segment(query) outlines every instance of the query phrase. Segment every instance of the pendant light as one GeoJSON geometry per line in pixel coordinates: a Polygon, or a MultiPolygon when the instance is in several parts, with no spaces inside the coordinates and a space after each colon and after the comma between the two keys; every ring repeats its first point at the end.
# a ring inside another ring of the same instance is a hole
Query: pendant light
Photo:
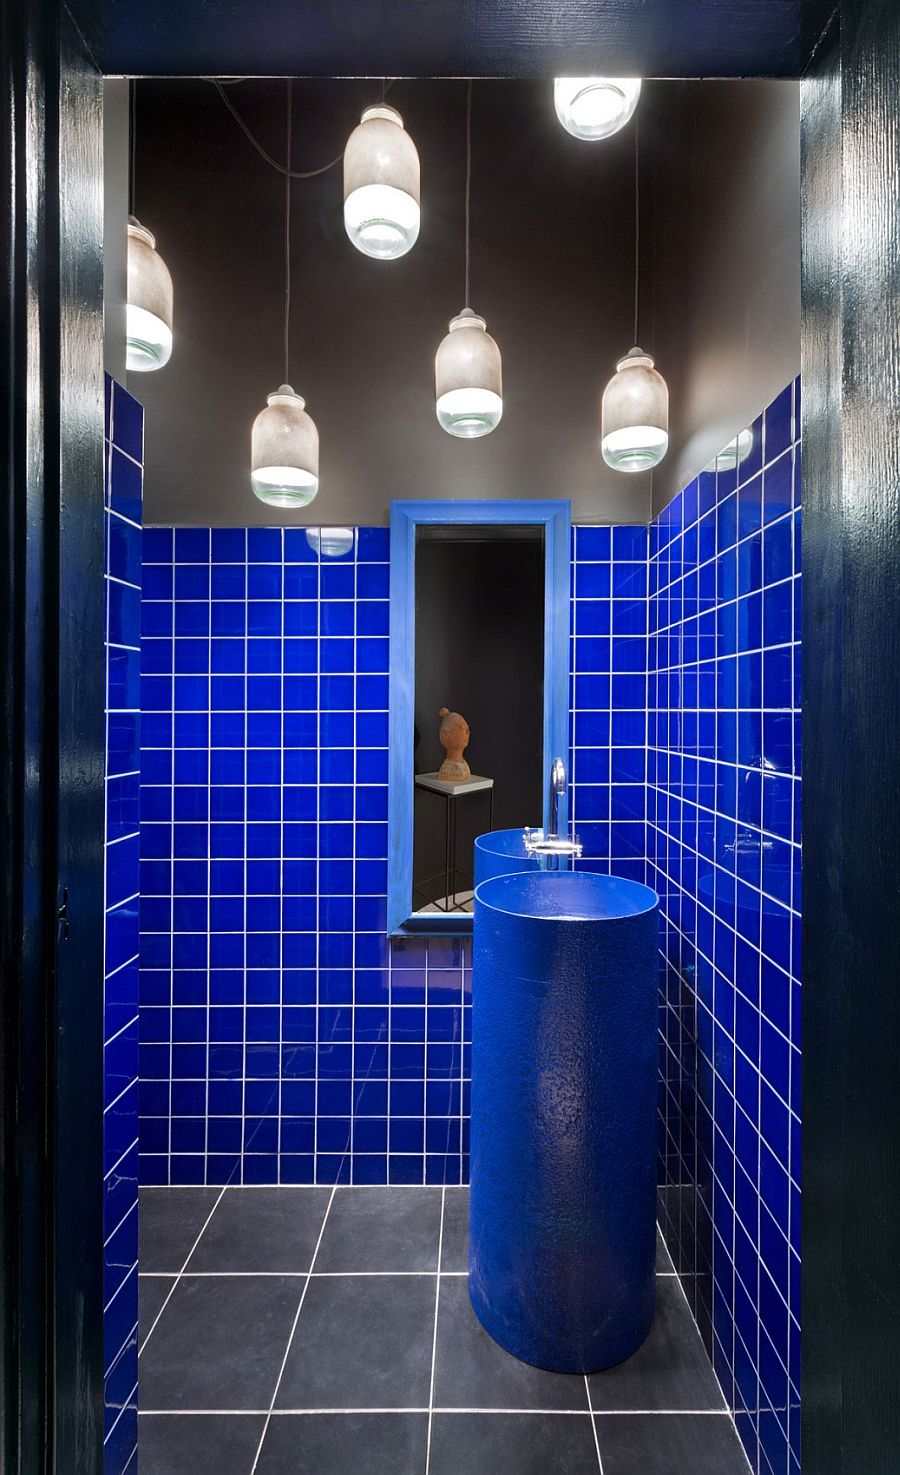
{"type": "Polygon", "coordinates": [[[251,486],[255,495],[266,504],[282,508],[302,508],[313,500],[318,490],[319,441],[316,426],[306,410],[304,399],[295,393],[289,382],[290,299],[291,279],[290,247],[291,241],[292,83],[288,80],[287,107],[285,191],[285,274],[283,350],[285,382],[267,398],[267,405],[254,420],[251,438],[251,486]]]}
{"type": "Polygon", "coordinates": [[[306,532],[307,544],[319,558],[338,558],[344,556],[353,549],[355,541],[355,529],[344,527],[324,527],[320,528],[308,528],[306,532]]]}
{"type": "Polygon", "coordinates": [[[557,115],[564,128],[574,137],[585,140],[595,140],[609,137],[626,125],[635,112],[641,91],[641,79],[594,77],[570,78],[561,77],[554,80],[554,101],[557,115]]]}
{"type": "Polygon", "coordinates": [[[748,427],[744,429],[715,456],[712,469],[724,471],[734,470],[746,460],[753,447],[753,433],[752,428],[748,427]]]}
{"type": "MultiPolygon", "coordinates": [[[[132,212],[127,221],[126,356],[126,369],[130,372],[150,372],[162,368],[171,356],[173,341],[173,289],[172,278],[164,261],[157,251],[154,235],[140,223],[132,212]]],[[[135,173],[134,165],[136,84],[133,79],[130,84],[130,159],[129,188],[132,211],[134,205],[135,173]]]]}
{"type": "Polygon", "coordinates": [[[385,104],[383,97],[381,103],[364,109],[360,122],[348,139],[343,158],[344,186],[344,221],[349,240],[364,254],[379,259],[395,259],[407,253],[418,239],[420,220],[420,170],[418,154],[397,110],[385,104]]]}
{"type": "MultiPolygon", "coordinates": [[[[501,356],[497,344],[487,332],[485,320],[467,305],[449,322],[449,330],[438,349],[435,362],[436,408],[438,422],[445,431],[459,438],[477,438],[489,433],[499,424],[503,412],[501,356]]],[[[471,114],[472,84],[470,79],[467,87],[465,229],[465,302],[469,302],[471,155],[471,114]]]]}
{"type": "Polygon", "coordinates": [[[164,261],[157,251],[154,235],[133,216],[129,216],[127,230],[126,369],[130,372],[150,372],[160,369],[170,360],[173,343],[173,289],[172,278],[164,261]]]}
{"type": "MultiPolygon", "coordinates": [[[[601,448],[604,461],[615,470],[632,473],[650,470],[661,462],[668,448],[668,391],[665,381],[655,368],[653,358],[636,346],[617,363],[616,373],[603,391],[601,409],[601,448]]],[[[635,128],[635,207],[634,336],[637,341],[639,321],[639,159],[638,132],[635,128]]]]}

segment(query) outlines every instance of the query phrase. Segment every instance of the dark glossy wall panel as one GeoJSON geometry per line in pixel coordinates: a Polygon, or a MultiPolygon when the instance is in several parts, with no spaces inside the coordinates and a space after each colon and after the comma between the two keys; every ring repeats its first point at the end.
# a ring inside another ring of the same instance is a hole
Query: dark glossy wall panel
{"type": "Polygon", "coordinates": [[[709,0],[619,0],[615,6],[576,0],[554,14],[551,26],[541,0],[465,0],[449,8],[442,0],[405,0],[387,7],[376,0],[324,7],[290,1],[214,0],[199,11],[170,0],[153,0],[137,13],[110,0],[74,0],[73,9],[105,71],[152,75],[280,75],[288,71],[308,75],[530,76],[575,75],[604,70],[616,75],[717,76],[796,76],[801,72],[831,12],[830,0],[709,0]]]}
{"type": "Polygon", "coordinates": [[[804,275],[805,343],[811,390],[804,427],[813,454],[808,509],[814,576],[806,595],[805,703],[808,787],[805,823],[809,1060],[805,1101],[811,1198],[806,1224],[807,1304],[815,1334],[803,1369],[811,1402],[806,1445],[816,1471],[886,1475],[895,1468],[900,1432],[898,1321],[900,1298],[900,1115],[897,1110],[895,1064],[900,1052],[900,920],[897,879],[900,868],[900,770],[897,735],[900,712],[900,445],[896,431],[900,409],[900,328],[894,307],[900,276],[900,171],[897,154],[900,12],[893,3],[842,4],[840,30],[805,89],[804,133],[805,199],[804,275]]]}

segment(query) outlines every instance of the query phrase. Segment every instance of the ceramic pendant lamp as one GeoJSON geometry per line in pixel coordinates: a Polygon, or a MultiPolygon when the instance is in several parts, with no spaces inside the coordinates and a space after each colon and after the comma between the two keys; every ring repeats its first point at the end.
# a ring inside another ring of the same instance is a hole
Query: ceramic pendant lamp
{"type": "Polygon", "coordinates": [[[289,384],[290,354],[291,221],[292,107],[292,83],[289,79],[287,98],[285,190],[285,277],[284,300],[284,383],[267,397],[267,404],[254,421],[251,434],[251,487],[254,494],[266,504],[280,508],[303,508],[317,496],[319,481],[319,440],[317,428],[306,410],[304,400],[289,384]]]}
{"type": "Polygon", "coordinates": [[[154,235],[134,217],[129,216],[127,228],[126,368],[130,372],[151,372],[160,369],[170,360],[173,343],[173,284],[168,268],[157,250],[154,235]]]}
{"type": "Polygon", "coordinates": [[[365,108],[359,124],[350,135],[344,154],[344,222],[349,239],[363,254],[380,259],[395,259],[407,253],[418,239],[420,221],[420,165],[415,145],[404,128],[401,114],[383,103],[365,108]]]}
{"type": "MultiPolygon", "coordinates": [[[[653,358],[636,345],[616,364],[616,372],[603,391],[601,401],[601,453],[606,464],[620,472],[635,473],[652,469],[661,462],[668,448],[668,390],[664,379],[655,368],[653,358]]],[[[635,128],[634,198],[635,202],[634,333],[637,341],[639,320],[640,240],[639,223],[639,153],[638,132],[635,128]]]]}
{"type": "Polygon", "coordinates": [[[436,416],[442,428],[455,437],[470,439],[489,434],[499,423],[503,413],[501,356],[498,346],[486,329],[486,321],[468,306],[469,296],[471,159],[471,114],[472,84],[470,80],[467,89],[466,136],[465,255],[465,308],[449,322],[449,330],[438,348],[435,361],[436,416]]]}
{"type": "Polygon", "coordinates": [[[570,134],[582,140],[599,140],[610,136],[625,126],[634,114],[641,93],[641,79],[592,77],[572,78],[561,77],[554,80],[554,103],[559,121],[570,134]]]}

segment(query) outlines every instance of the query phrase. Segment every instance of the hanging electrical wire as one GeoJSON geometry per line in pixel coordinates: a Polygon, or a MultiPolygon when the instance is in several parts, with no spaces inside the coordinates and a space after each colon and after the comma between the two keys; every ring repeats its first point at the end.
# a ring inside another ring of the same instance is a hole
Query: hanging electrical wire
{"type": "Polygon", "coordinates": [[[315,169],[304,171],[295,171],[289,166],[282,165],[263,147],[230,99],[219,79],[210,79],[225,105],[247,139],[260,156],[274,169],[281,174],[286,174],[293,179],[310,179],[326,172],[342,161],[343,153],[339,154],[329,162],[315,169]]]}
{"type": "MultiPolygon", "coordinates": [[[[279,163],[262,145],[224,90],[226,86],[232,86],[242,82],[257,80],[249,77],[222,79],[209,77],[202,79],[209,82],[215,87],[226,107],[251,145],[268,164],[279,173],[289,172],[291,179],[311,179],[327,172],[341,162],[344,157],[343,151],[326,164],[307,171],[295,171],[279,163]]],[[[382,79],[381,97],[383,102],[395,79],[388,82],[382,79]]]]}
{"type": "Polygon", "coordinates": [[[286,112],[285,166],[278,168],[284,179],[284,253],[283,346],[284,383],[267,397],[267,404],[254,421],[251,434],[251,487],[255,495],[266,504],[280,508],[303,508],[314,499],[318,491],[319,440],[317,428],[305,408],[305,400],[290,385],[291,245],[291,184],[295,176],[292,169],[293,101],[292,79],[287,82],[286,112]]]}
{"type": "Polygon", "coordinates": [[[173,343],[173,284],[168,268],[157,250],[154,234],[140,223],[135,215],[136,171],[136,78],[129,79],[129,163],[128,194],[129,208],[126,243],[127,274],[126,295],[126,368],[128,372],[152,372],[164,367],[171,355],[173,343]]]}
{"type": "Polygon", "coordinates": [[[461,312],[449,322],[449,330],[438,348],[435,361],[436,416],[442,428],[453,436],[466,439],[478,438],[491,432],[499,423],[503,412],[501,355],[495,340],[486,332],[486,321],[469,307],[472,137],[472,79],[467,82],[465,121],[466,132],[464,218],[464,282],[465,304],[461,312]]]}

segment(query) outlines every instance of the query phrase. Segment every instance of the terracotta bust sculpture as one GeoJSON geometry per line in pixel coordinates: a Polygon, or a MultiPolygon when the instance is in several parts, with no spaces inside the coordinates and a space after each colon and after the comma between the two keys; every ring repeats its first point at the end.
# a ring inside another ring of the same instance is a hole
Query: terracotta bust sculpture
{"type": "Polygon", "coordinates": [[[463,756],[464,750],[470,741],[470,729],[465,719],[458,713],[443,707],[438,711],[441,721],[439,735],[439,739],[447,754],[438,774],[438,779],[459,782],[470,780],[472,771],[463,756]]]}

